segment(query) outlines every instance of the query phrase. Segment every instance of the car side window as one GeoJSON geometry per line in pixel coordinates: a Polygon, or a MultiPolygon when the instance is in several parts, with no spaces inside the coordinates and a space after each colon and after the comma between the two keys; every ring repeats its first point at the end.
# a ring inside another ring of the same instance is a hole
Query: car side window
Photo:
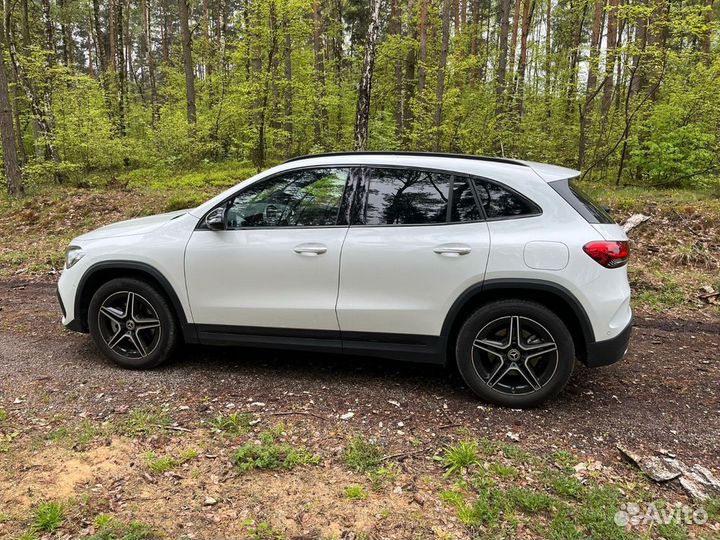
{"type": "Polygon", "coordinates": [[[450,222],[456,223],[481,220],[482,216],[478,206],[469,181],[460,177],[455,177],[453,184],[450,222]]]}
{"type": "Polygon", "coordinates": [[[324,168],[322,169],[309,169],[289,172],[254,184],[237,195],[229,202],[227,216],[227,228],[231,230],[240,228],[255,227],[322,226],[336,225],[346,183],[350,175],[350,169],[342,168],[324,168]]]}
{"type": "Polygon", "coordinates": [[[536,215],[541,213],[540,208],[536,205],[515,192],[496,183],[487,181],[480,179],[474,179],[475,186],[481,203],[488,219],[536,215]]]}
{"type": "Polygon", "coordinates": [[[366,225],[409,225],[443,223],[447,221],[448,200],[452,175],[405,169],[378,169],[371,169],[364,215],[359,221],[366,225]]]}

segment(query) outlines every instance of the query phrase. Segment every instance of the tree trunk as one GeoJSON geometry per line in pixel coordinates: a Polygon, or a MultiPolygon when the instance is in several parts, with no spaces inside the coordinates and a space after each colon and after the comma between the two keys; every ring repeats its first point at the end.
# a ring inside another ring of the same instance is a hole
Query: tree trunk
{"type": "Polygon", "coordinates": [[[450,32],[450,0],[443,0],[442,7],[442,47],[440,53],[438,72],[438,78],[436,90],[436,106],[434,119],[435,137],[433,147],[433,151],[439,151],[441,146],[442,137],[441,136],[441,130],[445,81],[450,32]]]}
{"type": "Polygon", "coordinates": [[[4,57],[5,49],[4,43],[0,42],[0,133],[2,141],[4,166],[8,192],[11,197],[19,197],[24,195],[24,188],[20,169],[18,162],[15,134],[13,124],[12,110],[10,102],[8,79],[6,69],[4,57]]]}
{"type": "Polygon", "coordinates": [[[122,0],[108,0],[108,56],[110,68],[114,76],[117,71],[117,37],[116,6],[116,2],[122,0]]]}
{"type": "Polygon", "coordinates": [[[595,6],[592,29],[590,46],[589,61],[585,102],[581,108],[578,161],[578,169],[582,169],[585,162],[585,156],[587,144],[587,132],[592,112],[592,105],[597,92],[596,90],[599,54],[600,48],[600,43],[604,18],[604,8],[605,0],[595,0],[595,6]]]}
{"type": "Polygon", "coordinates": [[[418,93],[422,94],[426,84],[427,43],[427,30],[428,8],[428,0],[420,0],[419,35],[419,48],[418,83],[418,93]]]}
{"type": "Polygon", "coordinates": [[[92,18],[95,36],[95,40],[97,45],[97,53],[96,55],[101,76],[105,74],[108,64],[108,53],[106,41],[106,36],[102,29],[100,22],[100,9],[99,0],[93,0],[92,4],[93,8],[92,18]]]}
{"type": "Polygon", "coordinates": [[[286,14],[283,24],[285,33],[284,38],[284,74],[285,80],[284,103],[284,128],[287,138],[286,153],[291,156],[293,149],[293,133],[294,129],[293,122],[293,91],[292,52],[292,36],[290,32],[290,23],[286,14]]]}
{"type": "Polygon", "coordinates": [[[713,29],[712,25],[714,17],[714,13],[713,8],[714,0],[705,0],[705,12],[704,16],[706,28],[707,28],[704,36],[703,36],[701,49],[705,57],[705,62],[708,66],[712,63],[711,50],[711,44],[713,29]]]}
{"type": "Polygon", "coordinates": [[[496,115],[501,115],[504,110],[504,101],[506,77],[507,68],[508,50],[509,20],[509,16],[511,4],[511,0],[501,0],[500,5],[500,18],[499,55],[497,71],[496,94],[496,115]]]}
{"type": "Polygon", "coordinates": [[[603,90],[603,95],[601,109],[603,117],[607,115],[610,109],[614,87],[614,75],[616,60],[616,52],[618,40],[618,0],[608,0],[609,9],[607,15],[607,29],[605,71],[605,80],[603,90]]]}
{"type": "Polygon", "coordinates": [[[126,0],[117,0],[116,9],[114,18],[115,24],[114,35],[115,33],[115,51],[116,53],[115,64],[117,72],[117,82],[118,132],[121,137],[126,136],[126,117],[125,113],[127,81],[124,42],[124,27],[123,4],[126,0]]]}
{"type": "Polygon", "coordinates": [[[60,20],[61,38],[61,44],[63,60],[64,65],[69,67],[72,62],[72,35],[70,26],[67,22],[66,0],[58,0],[57,4],[60,12],[59,16],[60,20]]]}
{"type": "Polygon", "coordinates": [[[148,76],[150,88],[151,122],[154,129],[156,125],[159,117],[159,112],[157,104],[157,93],[155,71],[155,62],[152,49],[151,35],[150,12],[149,4],[151,0],[141,0],[141,6],[142,14],[144,51],[145,55],[145,61],[148,71],[148,76]]]}
{"type": "MultiPolygon", "coordinates": [[[[515,4],[512,25],[512,31],[510,41],[509,66],[508,70],[512,79],[513,76],[514,78],[517,47],[517,39],[519,31],[519,27],[521,8],[523,2],[527,2],[529,0],[515,0],[515,4]]],[[[511,90],[511,95],[514,95],[515,89],[514,86],[511,90]]],[[[512,82],[517,82],[513,80],[512,82]]]]}
{"type": "Polygon", "coordinates": [[[48,67],[54,66],[56,50],[54,38],[54,25],[51,16],[51,11],[50,0],[42,0],[42,7],[44,28],[45,38],[46,60],[48,67]]]}
{"type": "Polygon", "coordinates": [[[372,81],[379,27],[381,0],[372,0],[372,13],[370,22],[368,26],[366,44],[362,71],[362,75],[358,92],[358,100],[354,135],[355,133],[355,150],[361,151],[367,149],[369,134],[369,119],[370,113],[372,81]]]}
{"type": "Polygon", "coordinates": [[[183,62],[186,86],[187,116],[187,120],[189,124],[195,124],[197,120],[196,117],[196,102],[194,78],[194,70],[192,56],[192,40],[189,28],[189,9],[187,0],[179,0],[179,20],[181,29],[182,47],[183,62]]]}
{"type": "Polygon", "coordinates": [[[527,42],[535,6],[535,0],[524,0],[521,34],[520,53],[518,67],[516,89],[516,99],[517,113],[519,118],[523,117],[524,109],[524,92],[525,76],[527,64],[527,42]]]}
{"type": "Polygon", "coordinates": [[[313,0],[313,44],[314,64],[316,79],[317,96],[316,107],[316,112],[314,122],[314,129],[315,143],[323,146],[324,136],[327,130],[328,118],[327,108],[325,102],[327,93],[326,88],[325,59],[324,54],[323,40],[324,28],[322,11],[323,7],[322,0],[313,0]]]}

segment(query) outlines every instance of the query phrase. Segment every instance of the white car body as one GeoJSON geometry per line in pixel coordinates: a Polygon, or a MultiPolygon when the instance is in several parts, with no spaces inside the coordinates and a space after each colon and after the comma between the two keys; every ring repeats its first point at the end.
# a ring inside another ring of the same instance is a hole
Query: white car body
{"type": "Polygon", "coordinates": [[[84,255],[61,276],[57,289],[64,309],[63,323],[76,330],[87,331],[87,286],[124,270],[151,275],[172,301],[186,341],[326,349],[430,362],[446,362],[455,319],[467,302],[510,295],[556,301],[560,315],[574,334],[578,356],[592,366],[615,362],[625,351],[632,317],[626,267],[604,268],[582,250],[587,243],[601,240],[626,241],[626,235],[617,224],[592,224],[558,194],[549,183],[577,177],[577,171],[543,164],[453,156],[375,153],[312,156],[275,166],[231,188],[194,209],[120,222],[77,237],[72,242],[84,255]],[[526,217],[424,225],[343,225],[312,227],[275,227],[217,231],[198,228],[209,212],[243,189],[279,173],[306,167],[387,167],[431,170],[483,178],[511,188],[539,206],[543,213],[526,217]]]}

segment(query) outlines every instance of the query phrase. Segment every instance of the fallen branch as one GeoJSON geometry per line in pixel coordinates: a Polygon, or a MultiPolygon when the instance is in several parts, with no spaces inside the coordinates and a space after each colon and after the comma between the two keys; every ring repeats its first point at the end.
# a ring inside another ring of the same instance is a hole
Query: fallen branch
{"type": "Polygon", "coordinates": [[[381,461],[382,462],[401,457],[407,457],[413,455],[420,454],[432,449],[432,446],[429,446],[422,449],[408,452],[403,452],[389,455],[382,458],[381,461]]]}
{"type": "Polygon", "coordinates": [[[285,411],[277,412],[261,411],[265,414],[270,415],[280,416],[293,415],[300,415],[311,416],[319,419],[325,421],[331,421],[327,418],[315,413],[304,411],[285,411]]]}
{"type": "Polygon", "coordinates": [[[155,424],[155,428],[156,427],[163,429],[168,429],[177,431],[188,432],[192,432],[192,430],[190,429],[178,426],[166,426],[168,425],[155,424]]]}

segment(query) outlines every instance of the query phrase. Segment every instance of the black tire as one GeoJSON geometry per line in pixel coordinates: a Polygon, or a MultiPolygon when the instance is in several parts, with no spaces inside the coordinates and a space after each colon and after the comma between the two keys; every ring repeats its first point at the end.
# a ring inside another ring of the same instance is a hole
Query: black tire
{"type": "Polygon", "coordinates": [[[575,360],[575,351],[572,337],[562,320],[548,308],[534,302],[513,299],[493,302],[480,308],[470,315],[459,330],[456,345],[456,356],[458,369],[465,383],[482,399],[495,404],[515,408],[526,408],[535,406],[555,396],[564,388],[572,373],[575,360]]]}
{"type": "Polygon", "coordinates": [[[109,358],[122,367],[133,369],[150,369],[164,362],[172,353],[177,342],[177,324],[172,310],[166,298],[149,284],[140,280],[131,278],[118,278],[103,284],[94,294],[90,302],[88,312],[88,324],[90,333],[99,349],[109,358]]]}

